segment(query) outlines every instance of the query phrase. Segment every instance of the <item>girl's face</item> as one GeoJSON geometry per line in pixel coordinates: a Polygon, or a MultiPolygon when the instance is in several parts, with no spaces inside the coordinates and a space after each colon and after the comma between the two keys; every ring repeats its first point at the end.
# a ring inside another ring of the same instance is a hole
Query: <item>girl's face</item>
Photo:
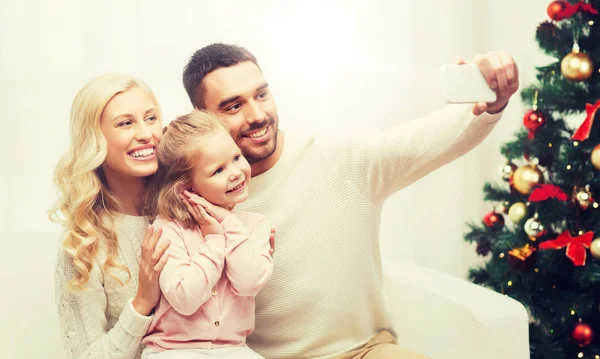
{"type": "Polygon", "coordinates": [[[107,157],[103,166],[105,171],[121,176],[144,177],[154,174],[159,169],[155,151],[162,134],[162,126],[156,106],[151,97],[143,90],[136,86],[124,92],[115,95],[107,104],[102,113],[100,120],[101,130],[107,142],[107,157]]]}
{"type": "Polygon", "coordinates": [[[218,206],[227,207],[243,202],[248,196],[247,181],[250,177],[250,166],[229,134],[222,128],[213,133],[207,134],[200,137],[196,148],[199,154],[192,170],[192,190],[208,201],[218,206]]]}

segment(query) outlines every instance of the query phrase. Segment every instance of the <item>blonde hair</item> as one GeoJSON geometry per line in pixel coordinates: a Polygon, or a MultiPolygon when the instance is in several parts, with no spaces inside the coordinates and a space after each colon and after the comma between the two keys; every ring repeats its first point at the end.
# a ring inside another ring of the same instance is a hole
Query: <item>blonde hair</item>
{"type": "Polygon", "coordinates": [[[107,157],[107,143],[100,129],[100,118],[108,102],[116,95],[136,87],[148,93],[158,110],[158,104],[154,95],[148,87],[137,79],[121,75],[104,75],[90,81],[78,92],[73,101],[70,120],[70,132],[71,142],[68,149],[56,166],[54,180],[58,193],[58,200],[55,206],[49,210],[48,216],[51,221],[63,225],[68,232],[62,246],[72,258],[77,273],[70,283],[71,288],[83,289],[88,280],[101,240],[106,245],[107,255],[103,268],[110,273],[110,269],[117,268],[126,271],[131,276],[129,268],[116,262],[118,243],[116,234],[113,229],[115,213],[122,209],[118,199],[109,190],[101,167],[107,157]]]}
{"type": "Polygon", "coordinates": [[[160,215],[171,221],[179,221],[185,228],[193,228],[196,223],[179,197],[181,192],[190,186],[192,178],[191,174],[195,164],[201,154],[197,148],[202,136],[226,129],[219,119],[214,115],[202,110],[195,110],[190,113],[179,117],[172,121],[165,128],[157,152],[159,168],[151,183],[147,192],[149,213],[160,215]]]}

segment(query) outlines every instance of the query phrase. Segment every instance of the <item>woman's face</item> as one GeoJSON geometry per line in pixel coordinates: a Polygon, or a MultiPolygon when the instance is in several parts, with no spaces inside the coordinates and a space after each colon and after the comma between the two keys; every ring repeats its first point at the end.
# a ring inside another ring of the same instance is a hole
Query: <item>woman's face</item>
{"type": "Polygon", "coordinates": [[[105,170],[119,176],[146,177],[155,173],[158,168],[158,162],[156,156],[156,149],[162,134],[162,125],[156,105],[149,94],[140,88],[136,86],[126,91],[115,95],[105,107],[100,119],[101,130],[107,142],[107,157],[103,166],[105,170]]]}

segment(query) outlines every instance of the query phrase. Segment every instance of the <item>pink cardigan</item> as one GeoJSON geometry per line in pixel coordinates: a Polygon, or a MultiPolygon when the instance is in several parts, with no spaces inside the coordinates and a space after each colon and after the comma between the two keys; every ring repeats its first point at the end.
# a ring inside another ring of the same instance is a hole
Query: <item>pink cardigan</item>
{"type": "Polygon", "coordinates": [[[255,296],[267,281],[273,270],[272,257],[269,253],[270,225],[264,216],[254,213],[237,211],[223,219],[224,235],[208,235],[205,239],[197,226],[192,230],[183,228],[179,223],[168,221],[159,215],[152,225],[156,228],[161,227],[163,231],[159,243],[166,240],[170,241],[168,261],[160,275],[159,281],[162,294],[159,304],[155,309],[154,316],[146,337],[141,341],[152,350],[158,352],[170,349],[207,349],[231,346],[245,346],[246,338],[254,330],[255,296]]]}

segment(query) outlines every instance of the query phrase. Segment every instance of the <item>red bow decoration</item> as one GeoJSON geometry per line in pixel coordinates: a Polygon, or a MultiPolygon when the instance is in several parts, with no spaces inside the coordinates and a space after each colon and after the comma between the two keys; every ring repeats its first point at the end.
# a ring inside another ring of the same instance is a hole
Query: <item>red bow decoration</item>
{"type": "Polygon", "coordinates": [[[550,198],[555,198],[561,201],[567,201],[567,196],[561,188],[555,185],[551,184],[541,184],[534,189],[530,195],[528,200],[532,202],[538,202],[546,200],[550,198]]]}
{"type": "Polygon", "coordinates": [[[590,247],[594,234],[595,233],[590,231],[576,237],[573,237],[568,230],[564,230],[555,240],[550,240],[540,243],[539,249],[563,249],[566,245],[566,256],[573,262],[575,266],[581,266],[585,265],[586,257],[586,248],[590,247]]]}
{"type": "Polygon", "coordinates": [[[598,15],[598,12],[593,6],[582,1],[580,1],[577,3],[572,5],[565,1],[565,9],[556,15],[556,20],[559,21],[572,16],[578,12],[588,12],[594,15],[598,15]]]}
{"type": "Polygon", "coordinates": [[[594,105],[590,104],[586,104],[586,108],[587,116],[584,121],[580,126],[572,137],[573,140],[582,141],[586,140],[589,136],[593,125],[594,119],[596,112],[600,107],[600,99],[594,105]]]}

